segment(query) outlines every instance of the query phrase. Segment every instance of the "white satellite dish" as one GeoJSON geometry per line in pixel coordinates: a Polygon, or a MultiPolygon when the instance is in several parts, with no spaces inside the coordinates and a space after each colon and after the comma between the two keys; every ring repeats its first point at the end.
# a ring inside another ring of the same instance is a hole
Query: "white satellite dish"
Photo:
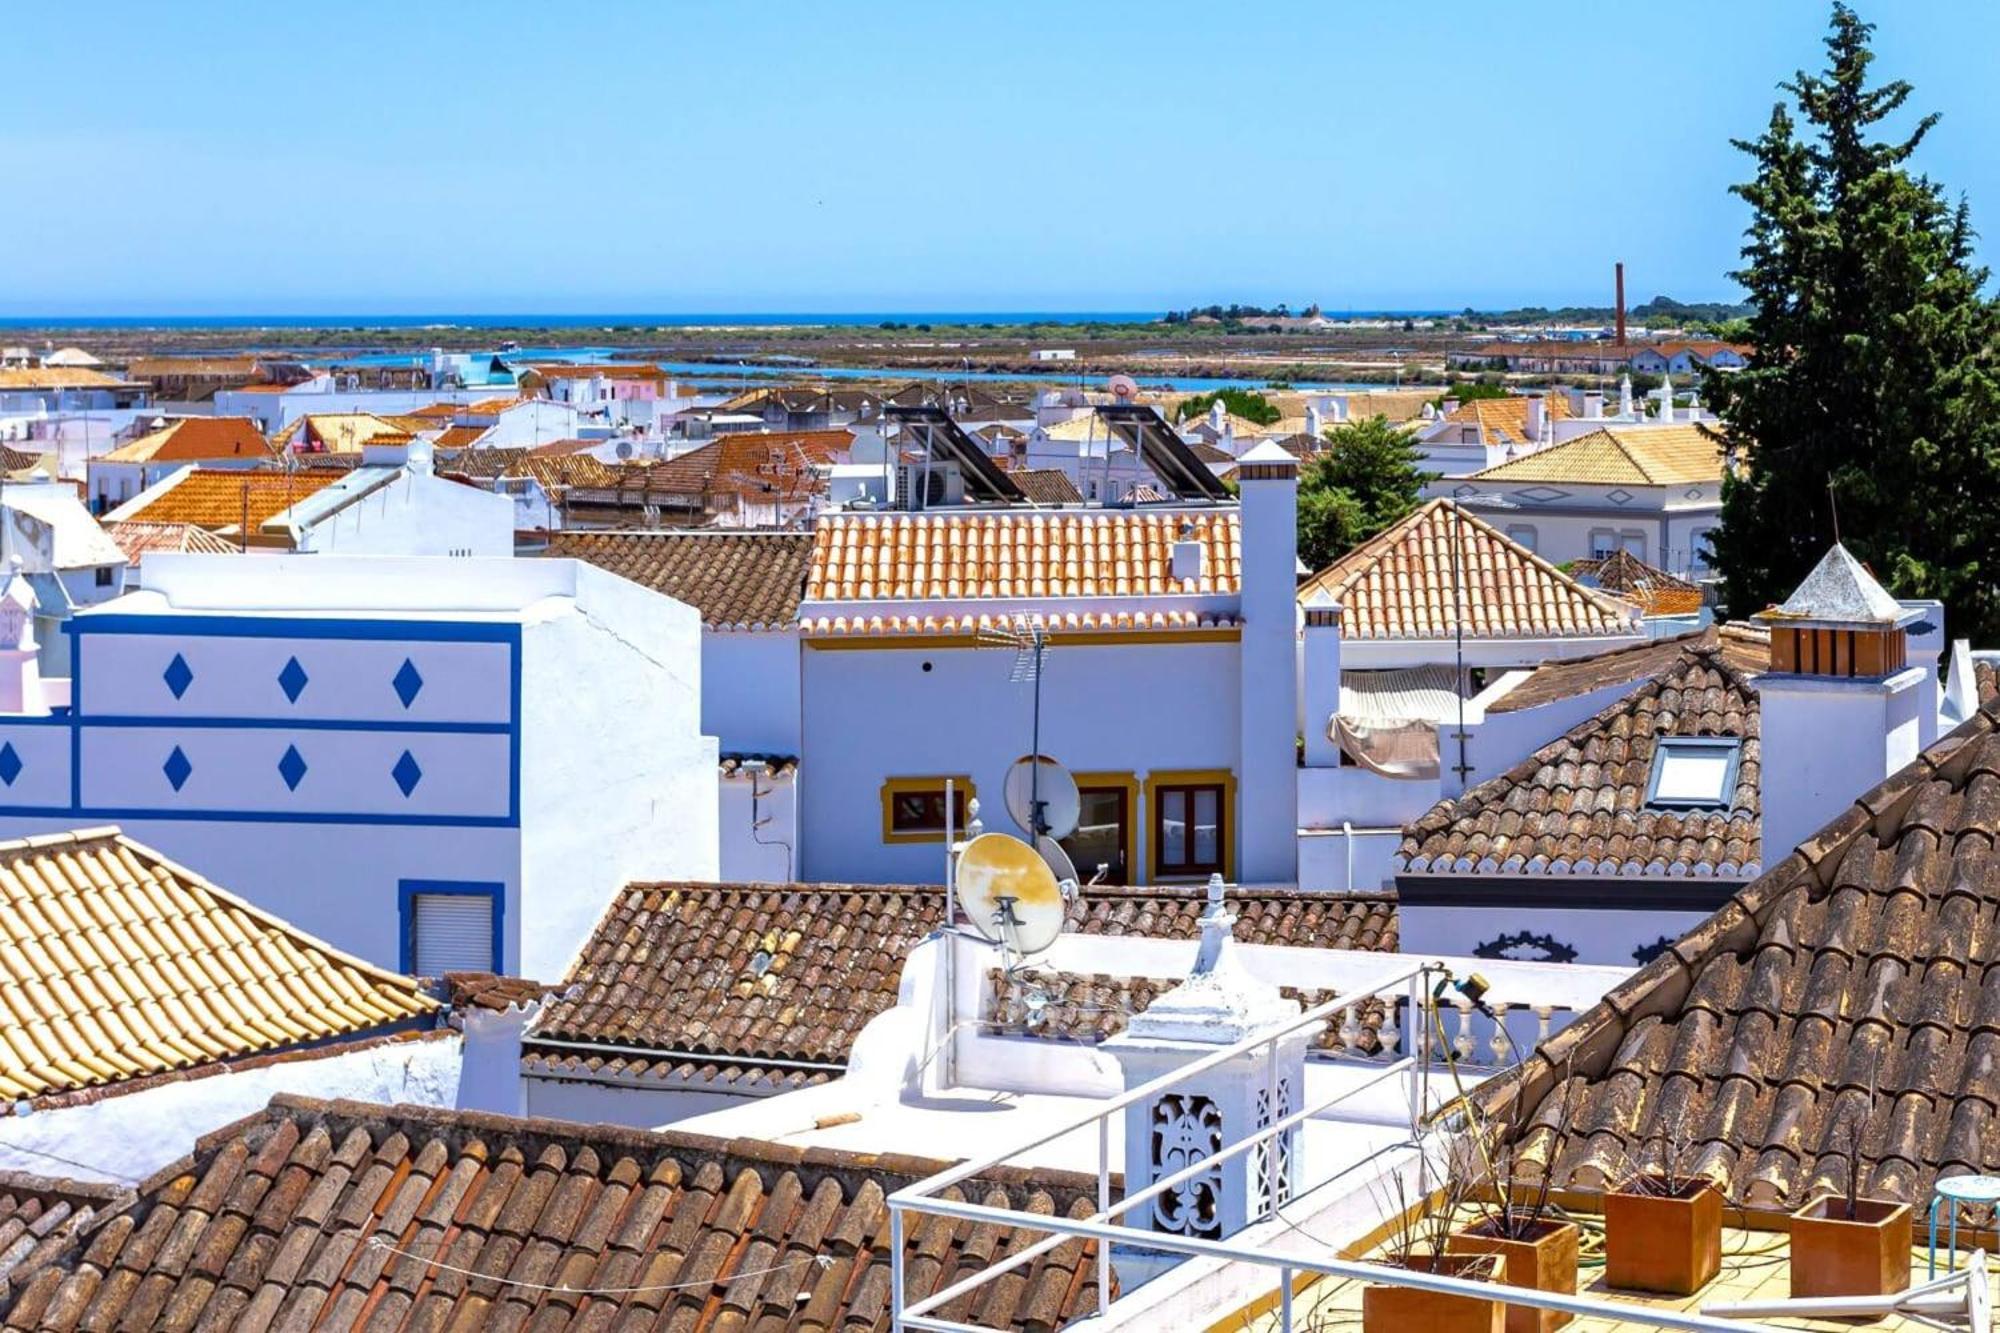
{"type": "Polygon", "coordinates": [[[1010,767],[1003,784],[1003,799],[1006,808],[1018,827],[1031,836],[1043,834],[1056,838],[1065,837],[1074,832],[1080,819],[1080,794],[1075,780],[1061,764],[1045,755],[1019,759],[1010,767]],[[1032,807],[1037,803],[1041,806],[1039,828],[1032,807]]]}
{"type": "Polygon", "coordinates": [[[1053,837],[1043,836],[1036,839],[1035,848],[1057,881],[1065,899],[1073,898],[1081,881],[1073,862],[1064,848],[1053,837]]]}
{"type": "Polygon", "coordinates": [[[1134,399],[1138,395],[1139,387],[1131,376],[1120,373],[1110,377],[1108,387],[1113,397],[1122,402],[1134,399]]]}
{"type": "Polygon", "coordinates": [[[956,895],[970,923],[983,936],[1017,955],[1037,954],[1053,943],[1063,927],[1066,909],[1061,888],[1045,860],[1024,842],[1003,833],[986,833],[972,840],[959,855],[955,877],[956,895]]]}

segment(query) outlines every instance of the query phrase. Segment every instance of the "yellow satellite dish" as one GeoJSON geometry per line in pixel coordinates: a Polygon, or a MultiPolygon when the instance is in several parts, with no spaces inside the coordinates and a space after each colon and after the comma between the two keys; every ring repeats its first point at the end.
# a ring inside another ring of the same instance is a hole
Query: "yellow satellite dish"
{"type": "Polygon", "coordinates": [[[1061,932],[1066,908],[1058,882],[1043,856],[1023,841],[1002,833],[984,833],[966,846],[957,862],[955,883],[958,898],[971,925],[983,936],[1021,955],[1037,953],[1049,947],[1061,932]]]}

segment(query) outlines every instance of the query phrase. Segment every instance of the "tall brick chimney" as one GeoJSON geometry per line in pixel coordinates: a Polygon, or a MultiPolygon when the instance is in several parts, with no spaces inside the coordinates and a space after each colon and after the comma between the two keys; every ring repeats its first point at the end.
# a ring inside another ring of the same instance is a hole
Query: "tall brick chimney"
{"type": "Polygon", "coordinates": [[[1627,330],[1624,267],[1622,261],[1617,261],[1615,267],[1616,297],[1616,345],[1622,349],[1627,345],[1627,330]]]}

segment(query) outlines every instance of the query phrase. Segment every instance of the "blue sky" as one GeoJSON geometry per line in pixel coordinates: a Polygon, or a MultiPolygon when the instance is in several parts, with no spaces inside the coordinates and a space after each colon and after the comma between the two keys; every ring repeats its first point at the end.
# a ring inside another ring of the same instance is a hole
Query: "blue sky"
{"type": "MultiPolygon", "coordinates": [[[[1230,299],[1405,309],[1607,300],[1613,259],[1626,260],[1633,297],[1726,298],[1743,216],[1725,189],[1745,168],[1727,142],[1764,124],[1780,77],[1819,58],[1827,7],[1816,0],[1681,0],[1665,7],[1559,0],[1415,4],[1301,3],[630,3],[241,5],[107,2],[88,9],[27,5],[8,15],[7,129],[0,133],[0,314],[639,312],[907,310],[1148,310],[1230,299]]],[[[1920,165],[1972,201],[1975,220],[2000,235],[2000,104],[1993,87],[2000,4],[1862,0],[1877,23],[1878,71],[1914,80],[1920,107],[1944,113],[1920,165]]]]}

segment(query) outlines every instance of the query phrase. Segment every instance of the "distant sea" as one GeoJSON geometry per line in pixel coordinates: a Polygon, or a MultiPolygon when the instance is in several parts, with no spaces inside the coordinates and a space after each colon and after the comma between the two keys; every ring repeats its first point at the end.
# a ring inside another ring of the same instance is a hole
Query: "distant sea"
{"type": "MultiPolygon", "coordinates": [[[[670,328],[718,325],[753,327],[790,325],[871,326],[890,321],[904,325],[1021,325],[1043,323],[1144,323],[1158,320],[1163,312],[1157,311],[947,311],[692,313],[333,315],[235,315],[73,316],[68,315],[0,316],[0,328],[147,329],[287,329],[670,328]]],[[[1328,311],[1332,318],[1410,318],[1448,316],[1448,311],[1328,311]]]]}

